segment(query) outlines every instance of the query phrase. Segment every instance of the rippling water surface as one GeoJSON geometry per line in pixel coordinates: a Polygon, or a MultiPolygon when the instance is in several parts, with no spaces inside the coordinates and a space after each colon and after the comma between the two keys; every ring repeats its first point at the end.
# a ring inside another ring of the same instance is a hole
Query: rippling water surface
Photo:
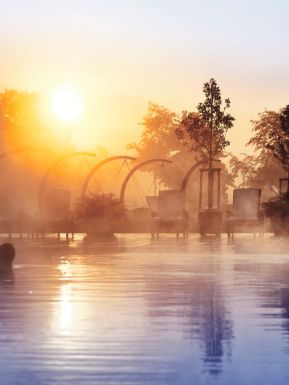
{"type": "Polygon", "coordinates": [[[279,240],[269,237],[259,239],[244,235],[237,236],[230,244],[226,238],[201,240],[197,237],[184,240],[165,235],[158,242],[151,242],[148,236],[119,236],[115,242],[107,244],[85,243],[79,240],[69,244],[53,240],[16,242],[15,283],[0,282],[0,385],[69,384],[85,385],[138,384],[190,385],[201,384],[288,384],[289,366],[289,240],[279,240]]]}

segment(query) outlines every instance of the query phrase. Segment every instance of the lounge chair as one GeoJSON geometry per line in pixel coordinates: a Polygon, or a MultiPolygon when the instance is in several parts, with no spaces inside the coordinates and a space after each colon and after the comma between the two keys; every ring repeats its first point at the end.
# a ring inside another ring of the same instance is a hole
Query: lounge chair
{"type": "Polygon", "coordinates": [[[147,197],[148,205],[151,211],[152,218],[151,221],[151,232],[152,238],[157,237],[161,231],[168,232],[174,231],[178,237],[181,232],[185,238],[188,236],[188,216],[185,210],[185,198],[184,191],[180,190],[160,190],[158,197],[147,197]]]}
{"type": "Polygon", "coordinates": [[[228,237],[233,236],[237,227],[249,228],[253,230],[255,236],[257,231],[261,234],[264,234],[264,217],[263,213],[260,209],[261,189],[253,188],[243,188],[239,189],[235,189],[233,192],[233,211],[228,213],[227,228],[228,237]]]}
{"type": "Polygon", "coordinates": [[[45,233],[57,233],[59,238],[61,233],[65,233],[67,240],[70,232],[74,237],[74,225],[73,218],[70,212],[70,207],[71,195],[70,191],[62,189],[57,190],[52,190],[48,192],[45,200],[42,207],[41,214],[31,219],[30,226],[30,233],[34,236],[38,237],[38,234],[42,234],[43,238],[45,233]]]}
{"type": "Polygon", "coordinates": [[[157,196],[146,196],[146,200],[152,217],[157,217],[158,215],[158,203],[159,197],[157,196]]]}

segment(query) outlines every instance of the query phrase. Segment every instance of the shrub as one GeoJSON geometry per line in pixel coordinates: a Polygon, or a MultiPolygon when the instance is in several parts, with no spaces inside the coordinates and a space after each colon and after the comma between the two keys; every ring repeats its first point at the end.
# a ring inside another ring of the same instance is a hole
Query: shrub
{"type": "Polygon", "coordinates": [[[263,203],[263,206],[265,211],[265,215],[268,217],[273,217],[271,216],[277,215],[281,217],[284,217],[289,216],[289,192],[285,192],[285,193],[279,195],[279,196],[271,198],[268,202],[263,203]]]}
{"type": "Polygon", "coordinates": [[[82,199],[80,198],[77,202],[75,212],[76,217],[80,219],[97,218],[107,218],[114,219],[122,217],[124,214],[124,209],[119,199],[118,199],[112,194],[93,194],[89,196],[82,199]]]}

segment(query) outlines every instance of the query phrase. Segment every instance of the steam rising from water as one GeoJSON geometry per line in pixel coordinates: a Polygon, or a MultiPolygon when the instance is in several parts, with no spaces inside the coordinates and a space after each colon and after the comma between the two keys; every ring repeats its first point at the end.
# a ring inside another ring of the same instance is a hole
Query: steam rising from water
{"type": "Polygon", "coordinates": [[[198,237],[179,241],[172,236],[162,236],[159,242],[151,243],[148,236],[119,236],[117,242],[84,245],[80,240],[70,245],[52,240],[18,243],[14,285],[0,285],[0,346],[1,384],[31,384],[35,383],[74,384],[173,384],[212,383],[229,384],[238,379],[240,384],[256,384],[265,378],[268,384],[286,384],[289,347],[288,285],[289,265],[288,240],[275,241],[268,237],[254,239],[247,235],[238,235],[232,244],[227,239],[200,241],[198,237]]]}

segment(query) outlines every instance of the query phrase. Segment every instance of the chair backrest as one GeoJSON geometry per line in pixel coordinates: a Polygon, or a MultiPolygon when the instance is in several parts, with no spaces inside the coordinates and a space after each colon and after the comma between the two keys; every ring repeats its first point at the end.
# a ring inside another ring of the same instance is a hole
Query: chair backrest
{"type": "Polygon", "coordinates": [[[152,216],[157,216],[158,214],[158,203],[159,197],[157,196],[146,196],[146,200],[149,208],[151,212],[152,216]]]}
{"type": "Polygon", "coordinates": [[[158,215],[161,217],[181,217],[183,214],[185,207],[185,196],[184,191],[180,190],[160,190],[159,192],[158,211],[158,215]]]}
{"type": "Polygon", "coordinates": [[[260,207],[261,189],[253,188],[242,188],[240,189],[235,189],[233,192],[233,216],[241,218],[258,218],[258,212],[260,207]]]}

